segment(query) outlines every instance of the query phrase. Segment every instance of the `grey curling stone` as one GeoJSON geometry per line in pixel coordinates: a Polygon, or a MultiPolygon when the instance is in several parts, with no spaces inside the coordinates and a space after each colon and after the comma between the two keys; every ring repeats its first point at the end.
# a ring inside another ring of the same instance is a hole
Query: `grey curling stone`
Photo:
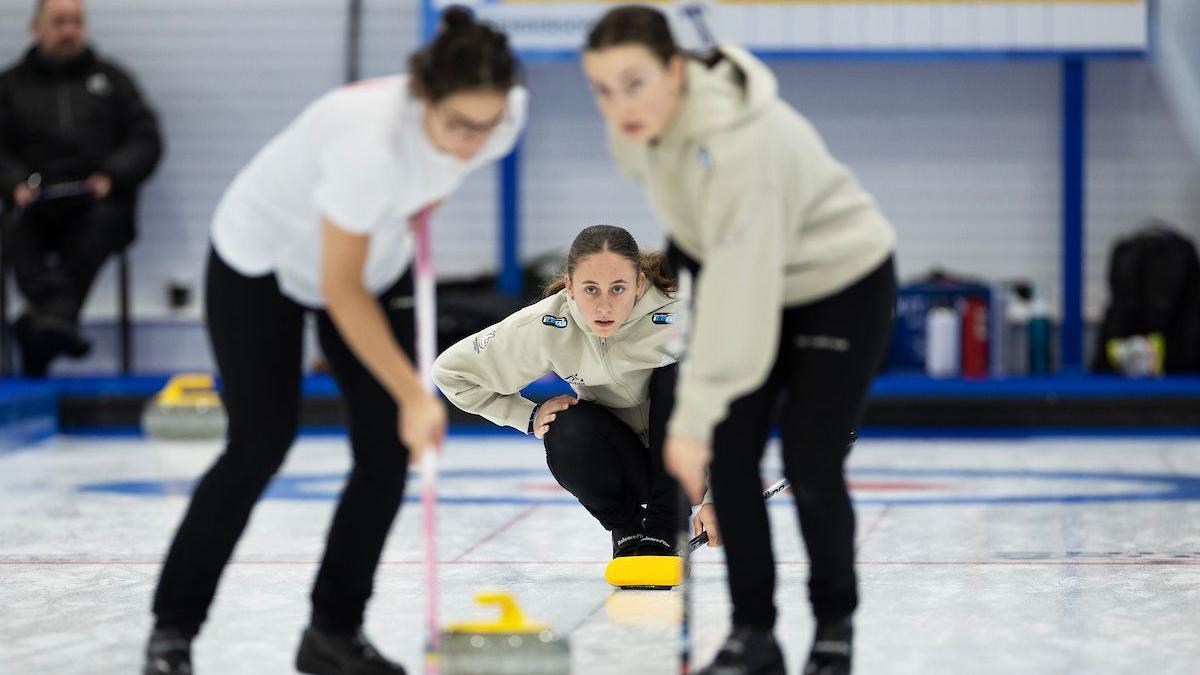
{"type": "Polygon", "coordinates": [[[219,398],[212,388],[212,377],[204,375],[186,375],[173,377],[164,390],[147,403],[141,417],[141,428],[146,435],[155,438],[173,440],[207,440],[224,438],[228,425],[227,415],[219,398]]]}
{"type": "Polygon", "coordinates": [[[507,593],[482,594],[477,598],[480,603],[500,604],[502,611],[502,618],[494,623],[463,623],[452,626],[441,634],[440,649],[440,669],[443,675],[570,675],[569,641],[546,625],[527,622],[512,598],[507,593]]]}

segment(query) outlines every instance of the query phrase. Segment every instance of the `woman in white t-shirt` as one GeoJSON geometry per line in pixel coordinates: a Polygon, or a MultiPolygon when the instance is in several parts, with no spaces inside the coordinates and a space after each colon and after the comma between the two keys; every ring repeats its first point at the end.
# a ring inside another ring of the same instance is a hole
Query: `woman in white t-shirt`
{"type": "Polygon", "coordinates": [[[325,555],[312,592],[312,618],[302,639],[296,665],[304,673],[403,673],[367,642],[360,628],[382,546],[402,501],[410,453],[442,441],[447,423],[443,404],[426,393],[409,358],[414,346],[410,219],[456,190],[467,174],[505,155],[513,146],[525,120],[526,92],[519,84],[519,65],[503,34],[460,9],[450,9],[435,40],[411,56],[409,74],[346,86],[320,97],[262,149],[234,180],[215,211],[206,283],[207,322],[229,416],[229,440],[225,451],[200,481],[164,565],[154,601],[156,625],[148,647],[145,674],[190,672],[190,643],[204,621],[220,575],[260,494],[283,460],[296,434],[301,397],[301,345],[304,314],[315,312],[320,344],[345,399],[354,464],[329,532],[325,555]]]}

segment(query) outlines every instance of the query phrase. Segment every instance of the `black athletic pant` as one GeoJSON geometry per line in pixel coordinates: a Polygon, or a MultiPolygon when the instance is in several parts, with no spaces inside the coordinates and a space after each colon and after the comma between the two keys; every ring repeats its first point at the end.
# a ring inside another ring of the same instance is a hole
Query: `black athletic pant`
{"type": "Polygon", "coordinates": [[[656,369],[650,378],[649,449],[632,429],[606,408],[588,401],[582,401],[557,414],[544,439],[547,463],[552,473],[561,486],[578,498],[581,504],[608,530],[635,527],[643,514],[642,504],[646,504],[645,515],[645,531],[673,542],[680,522],[677,482],[665,471],[662,454],[667,419],[672,408],[678,366],[674,364],[656,369]]]}
{"type": "MultiPolygon", "coordinates": [[[[775,567],[759,466],[782,392],[783,398],[780,418],[785,476],[790,480],[810,564],[809,592],[814,614],[819,621],[840,619],[853,613],[858,601],[854,559],[855,516],[844,476],[850,434],[858,425],[871,382],[883,361],[890,333],[897,284],[891,258],[852,286],[828,298],[784,310],[776,362],[762,387],[734,401],[725,420],[714,429],[711,479],[714,501],[725,550],[734,624],[772,629],[777,615],[774,603],[775,567]]],[[[697,268],[676,249],[672,252],[676,263],[697,268]]]]}
{"type": "MultiPolygon", "coordinates": [[[[153,605],[159,627],[176,627],[195,635],[205,618],[223,568],[243,530],[256,501],[281,464],[296,435],[301,397],[303,316],[309,310],[282,295],[273,275],[248,279],[226,265],[215,252],[210,254],[206,284],[208,329],[222,381],[223,397],[229,416],[228,447],[199,482],[164,565],[153,605]]],[[[319,341],[345,400],[354,463],[329,532],[325,553],[312,593],[313,623],[326,631],[347,632],[361,625],[365,606],[372,591],[374,573],[387,535],[403,499],[409,452],[398,438],[398,408],[389,394],[353,354],[325,312],[317,312],[319,341]]],[[[407,275],[379,297],[398,342],[410,354],[415,343],[411,275],[407,275]]]]}
{"type": "Polygon", "coordinates": [[[12,217],[5,234],[6,256],[13,269],[18,288],[35,313],[41,313],[75,323],[100,269],[107,258],[129,242],[133,217],[133,205],[131,201],[114,198],[95,200],[89,196],[35,204],[12,217]]]}

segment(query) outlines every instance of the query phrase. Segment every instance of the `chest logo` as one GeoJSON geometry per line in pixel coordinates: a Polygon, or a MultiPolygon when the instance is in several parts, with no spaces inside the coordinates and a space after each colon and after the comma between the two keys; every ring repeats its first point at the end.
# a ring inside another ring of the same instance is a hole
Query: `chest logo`
{"type": "Polygon", "coordinates": [[[553,326],[557,328],[566,328],[568,325],[568,321],[566,317],[560,317],[547,314],[542,317],[542,323],[546,326],[553,326]]]}
{"type": "Polygon", "coordinates": [[[652,322],[657,325],[672,325],[675,321],[675,314],[671,313],[654,313],[651,318],[652,322]]]}
{"type": "Polygon", "coordinates": [[[106,96],[112,91],[112,85],[107,75],[103,73],[95,73],[87,78],[85,85],[88,92],[97,96],[106,96]]]}

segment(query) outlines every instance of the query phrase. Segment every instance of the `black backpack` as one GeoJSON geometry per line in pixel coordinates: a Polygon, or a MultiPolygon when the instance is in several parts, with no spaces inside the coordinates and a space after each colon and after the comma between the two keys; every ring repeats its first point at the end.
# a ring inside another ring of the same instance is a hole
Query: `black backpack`
{"type": "Polygon", "coordinates": [[[1106,346],[1110,339],[1154,333],[1160,333],[1165,341],[1164,369],[1167,373],[1200,372],[1200,258],[1191,240],[1161,221],[1152,221],[1136,233],[1114,244],[1109,263],[1110,303],[1103,318],[1092,368],[1096,372],[1115,372],[1108,358],[1106,346]]]}

